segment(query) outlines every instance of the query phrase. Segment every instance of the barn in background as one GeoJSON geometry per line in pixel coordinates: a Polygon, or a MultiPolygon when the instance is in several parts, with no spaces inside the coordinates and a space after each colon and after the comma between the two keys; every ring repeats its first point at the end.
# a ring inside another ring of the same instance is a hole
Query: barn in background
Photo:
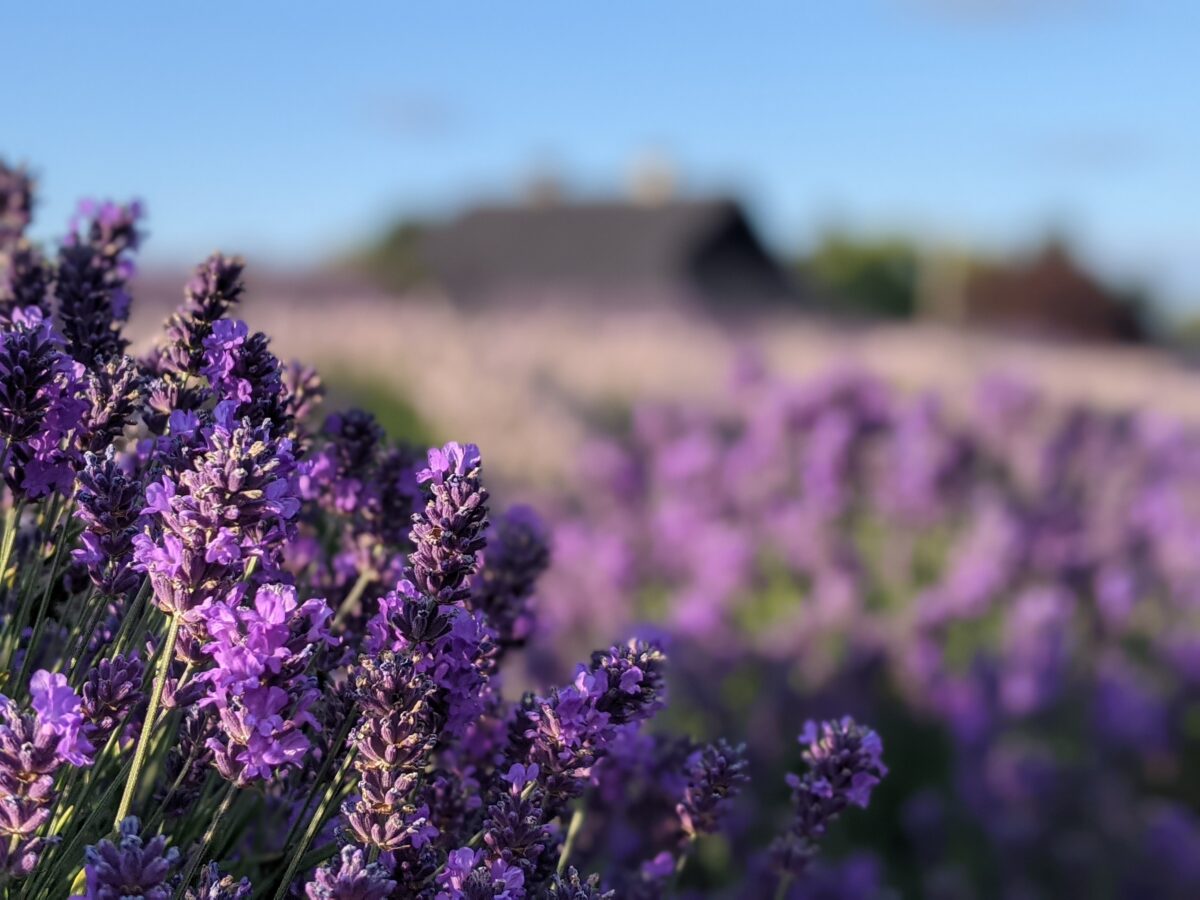
{"type": "Polygon", "coordinates": [[[1049,240],[1033,253],[1000,262],[984,262],[950,267],[954,277],[946,278],[945,260],[927,259],[926,274],[943,277],[926,277],[919,308],[925,316],[984,331],[1097,342],[1137,342],[1147,338],[1137,295],[1118,291],[1087,270],[1061,241],[1049,240]]]}
{"type": "Polygon", "coordinates": [[[800,293],[792,277],[765,248],[739,204],[730,199],[639,199],[595,201],[563,200],[554,197],[507,205],[480,206],[430,230],[424,239],[423,256],[428,275],[458,301],[469,304],[516,298],[569,300],[575,298],[623,306],[676,301],[695,303],[716,312],[800,302],[800,293]]]}

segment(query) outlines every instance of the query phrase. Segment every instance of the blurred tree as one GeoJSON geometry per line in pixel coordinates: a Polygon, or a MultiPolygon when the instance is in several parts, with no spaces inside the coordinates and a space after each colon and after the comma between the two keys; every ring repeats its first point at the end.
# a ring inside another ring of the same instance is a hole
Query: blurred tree
{"type": "Polygon", "coordinates": [[[830,303],[836,309],[889,317],[904,318],[912,316],[916,308],[916,286],[918,274],[918,253],[913,243],[904,237],[857,237],[838,231],[831,231],[824,234],[812,252],[798,260],[796,266],[801,275],[819,291],[827,295],[830,303]]]}
{"type": "Polygon", "coordinates": [[[396,222],[378,239],[362,250],[350,256],[344,264],[348,268],[361,273],[383,289],[394,292],[403,292],[413,287],[425,279],[428,274],[422,255],[422,246],[426,232],[426,224],[417,221],[404,219],[396,222]]]}

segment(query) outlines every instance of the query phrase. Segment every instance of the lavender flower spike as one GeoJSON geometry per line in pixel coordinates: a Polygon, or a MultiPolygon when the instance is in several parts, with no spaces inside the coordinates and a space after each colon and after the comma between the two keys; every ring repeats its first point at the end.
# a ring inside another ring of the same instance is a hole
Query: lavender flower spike
{"type": "Polygon", "coordinates": [[[137,818],[131,816],[121,822],[117,844],[105,839],[85,851],[86,894],[76,900],[126,900],[133,897],[142,900],[170,900],[173,894],[172,875],[180,857],[179,849],[167,847],[167,838],[161,834],[145,842],[140,834],[141,825],[137,818]]]}
{"type": "Polygon", "coordinates": [[[124,655],[102,660],[88,672],[87,678],[81,689],[82,697],[80,708],[84,721],[84,733],[94,746],[101,748],[130,712],[138,706],[144,698],[142,687],[144,665],[134,652],[124,655]]]}
{"type": "Polygon", "coordinates": [[[731,747],[722,740],[696,751],[690,758],[687,770],[688,782],[682,799],[676,808],[685,835],[691,840],[702,834],[714,833],[718,829],[721,818],[732,799],[740,792],[741,786],[750,780],[746,773],[745,745],[731,747]]]}
{"type": "Polygon", "coordinates": [[[501,648],[522,645],[533,630],[533,617],[530,604],[536,582],[550,563],[549,543],[546,528],[532,509],[526,506],[516,506],[507,510],[491,527],[482,568],[475,580],[469,606],[482,612],[496,633],[496,642],[501,648]]]}
{"type": "Polygon", "coordinates": [[[873,789],[888,771],[882,760],[882,741],[873,730],[857,725],[850,717],[837,721],[826,721],[819,726],[810,720],[798,740],[806,746],[803,756],[810,770],[801,776],[788,774],[787,781],[792,790],[794,818],[786,834],[776,840],[771,849],[772,861],[784,877],[797,877],[803,874],[816,853],[818,844],[829,824],[851,805],[867,807],[873,789]]]}
{"type": "Polygon", "coordinates": [[[387,870],[378,863],[368,863],[364,850],[348,845],[343,847],[338,858],[315,871],[312,881],[305,886],[305,896],[310,900],[386,900],[392,896],[398,884],[388,877],[387,870]]]}
{"type": "Polygon", "coordinates": [[[470,594],[465,582],[478,568],[478,554],[485,545],[484,530],[486,526],[488,493],[480,481],[480,454],[477,445],[451,442],[442,447],[431,449],[428,454],[428,466],[417,472],[417,482],[429,484],[432,495],[423,513],[414,515],[411,538],[415,548],[411,558],[411,580],[422,593],[435,597],[444,603],[464,602],[470,594]]]}
{"type": "Polygon", "coordinates": [[[0,252],[4,251],[20,239],[31,220],[33,201],[33,181],[23,168],[13,168],[0,161],[0,252]]]}
{"type": "Polygon", "coordinates": [[[207,865],[201,872],[195,884],[187,888],[184,894],[184,900],[249,900],[253,892],[252,884],[246,877],[236,881],[232,876],[222,875],[218,864],[214,862],[207,865]]]}

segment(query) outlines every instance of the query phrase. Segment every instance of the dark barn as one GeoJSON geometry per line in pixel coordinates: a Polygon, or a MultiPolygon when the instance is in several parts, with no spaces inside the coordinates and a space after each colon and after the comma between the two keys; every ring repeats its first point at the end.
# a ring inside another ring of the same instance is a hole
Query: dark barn
{"type": "Polygon", "coordinates": [[[1030,259],[1003,266],[986,267],[974,274],[967,282],[962,311],[963,322],[970,325],[1019,333],[1096,341],[1137,341],[1145,336],[1135,307],[1101,283],[1078,264],[1065,247],[1056,242],[1050,242],[1030,259]]]}
{"type": "Polygon", "coordinates": [[[738,204],[728,200],[671,200],[659,202],[552,202],[477,208],[428,233],[424,249],[425,264],[433,278],[458,300],[475,304],[495,298],[546,297],[577,298],[621,304],[673,299],[698,303],[715,311],[797,301],[797,292],[789,277],[762,244],[738,204]]]}

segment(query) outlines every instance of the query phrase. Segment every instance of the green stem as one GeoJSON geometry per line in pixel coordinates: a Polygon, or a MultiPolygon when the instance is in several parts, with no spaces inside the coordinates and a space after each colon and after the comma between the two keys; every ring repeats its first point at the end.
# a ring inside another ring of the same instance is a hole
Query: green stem
{"type": "Polygon", "coordinates": [[[298,870],[302,858],[311,842],[322,826],[329,808],[334,799],[341,791],[341,784],[353,761],[355,753],[352,749],[346,756],[335,778],[326,790],[318,807],[294,851],[275,895],[275,900],[283,900],[287,895],[289,887],[298,870]]]}
{"type": "Polygon", "coordinates": [[[778,886],[774,896],[776,900],[785,900],[792,881],[792,876],[788,873],[784,873],[780,877],[778,886]]]}
{"type": "Polygon", "coordinates": [[[673,875],[672,884],[674,890],[677,891],[692,848],[695,842],[695,837],[688,840],[681,852],[676,864],[673,875]]]}
{"type": "Polygon", "coordinates": [[[198,741],[193,741],[189,751],[188,756],[179,773],[171,785],[162,801],[158,804],[159,808],[151,817],[146,827],[147,832],[154,830],[165,815],[173,798],[194,764],[202,744],[198,741]]]}
{"type": "Polygon", "coordinates": [[[565,870],[575,842],[583,824],[586,812],[585,806],[581,803],[574,811],[569,823],[566,837],[557,864],[556,870],[559,875],[565,870]]]}
{"type": "Polygon", "coordinates": [[[229,782],[215,815],[205,832],[199,845],[191,855],[187,867],[174,895],[177,898],[181,897],[193,878],[214,837],[221,822],[232,804],[236,791],[236,786],[235,782],[229,782]]]}
{"type": "Polygon", "coordinates": [[[89,643],[108,607],[110,597],[101,593],[93,587],[85,603],[86,617],[82,622],[78,635],[73,635],[68,653],[63,653],[63,658],[56,663],[56,672],[69,665],[70,669],[69,678],[73,687],[77,687],[86,675],[85,659],[89,664],[96,655],[107,648],[100,643],[93,654],[87,654],[89,643]]]}
{"type": "Polygon", "coordinates": [[[144,610],[148,605],[147,601],[152,591],[152,585],[148,575],[143,581],[132,601],[124,610],[118,630],[112,642],[114,652],[120,652],[120,646],[134,628],[140,623],[144,610]]]}
{"type": "Polygon", "coordinates": [[[351,590],[339,608],[333,621],[334,626],[340,625],[351,613],[361,598],[368,584],[375,580],[374,574],[368,570],[361,572],[351,590]]]}
{"type": "Polygon", "coordinates": [[[307,813],[309,806],[315,798],[320,787],[325,783],[325,779],[350,731],[354,724],[356,707],[352,705],[348,711],[345,719],[334,741],[330,744],[307,797],[296,820],[288,834],[283,846],[289,847],[307,813]]]}
{"type": "Polygon", "coordinates": [[[37,645],[40,638],[49,606],[51,593],[58,573],[68,533],[70,527],[60,526],[48,579],[35,617],[33,630],[16,683],[17,688],[24,685],[31,669],[37,645]]]}
{"type": "Polygon", "coordinates": [[[39,897],[40,889],[48,883],[53,884],[64,861],[68,864],[78,861],[82,845],[93,821],[106,810],[120,783],[120,776],[131,769],[131,762],[127,761],[118,777],[110,782],[105,792],[66,844],[55,844],[51,846],[49,856],[57,849],[51,865],[46,865],[52,861],[44,857],[33,879],[33,883],[27,885],[29,897],[39,897]]]}
{"type": "Polygon", "coordinates": [[[139,735],[130,771],[114,822],[114,828],[117,828],[128,813],[132,805],[137,786],[137,782],[143,766],[164,688],[170,665],[173,658],[180,625],[178,615],[172,615],[152,689],[142,731],[139,735]]]}
{"type": "Polygon", "coordinates": [[[113,645],[113,656],[119,655],[131,648],[136,648],[138,643],[149,630],[150,623],[154,618],[156,608],[145,599],[152,591],[148,578],[139,594],[140,602],[135,599],[135,608],[130,610],[126,617],[130,627],[126,628],[124,619],[121,632],[113,645]]]}
{"type": "Polygon", "coordinates": [[[4,582],[16,536],[23,503],[17,502],[5,512],[3,538],[0,542],[0,585],[4,582]]]}

